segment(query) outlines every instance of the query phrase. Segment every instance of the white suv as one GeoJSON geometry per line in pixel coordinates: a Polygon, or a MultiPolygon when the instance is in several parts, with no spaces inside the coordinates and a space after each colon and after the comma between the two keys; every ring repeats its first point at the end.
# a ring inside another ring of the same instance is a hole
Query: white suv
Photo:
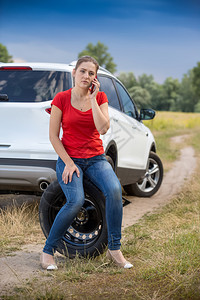
{"type": "MultiPolygon", "coordinates": [[[[59,92],[73,87],[72,71],[74,67],[75,63],[68,64],[36,63],[23,63],[18,64],[14,63],[0,63],[0,189],[7,190],[16,190],[37,192],[38,191],[44,191],[50,183],[56,179],[55,168],[57,157],[49,141],[48,126],[49,128],[49,116],[52,98],[59,92]]],[[[111,123],[109,131],[102,138],[105,152],[109,161],[112,165],[122,185],[127,193],[145,197],[152,196],[159,188],[161,184],[163,175],[163,168],[160,160],[156,153],[155,141],[151,132],[142,122],[142,120],[152,119],[155,114],[153,110],[149,109],[141,110],[139,114],[133,101],[130,97],[126,89],[118,79],[105,69],[100,68],[98,72],[98,79],[101,85],[101,90],[105,92],[109,100],[109,112],[111,123]]]]}

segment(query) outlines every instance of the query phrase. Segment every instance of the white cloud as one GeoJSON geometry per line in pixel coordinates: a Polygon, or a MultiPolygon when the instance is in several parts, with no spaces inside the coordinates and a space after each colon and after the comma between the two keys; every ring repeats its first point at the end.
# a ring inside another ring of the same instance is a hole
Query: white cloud
{"type": "Polygon", "coordinates": [[[52,62],[65,63],[69,62],[77,57],[77,53],[73,53],[55,46],[47,42],[47,43],[39,41],[33,40],[35,41],[16,43],[8,43],[7,45],[9,49],[9,53],[18,60],[19,59],[22,63],[22,61],[37,62],[52,62]]]}

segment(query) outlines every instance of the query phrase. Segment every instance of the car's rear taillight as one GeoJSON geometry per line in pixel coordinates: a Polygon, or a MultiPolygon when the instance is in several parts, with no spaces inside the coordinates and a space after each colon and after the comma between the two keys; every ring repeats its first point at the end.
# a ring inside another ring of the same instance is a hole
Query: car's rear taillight
{"type": "Polygon", "coordinates": [[[51,114],[51,108],[46,108],[45,111],[49,114],[51,114]]]}
{"type": "Polygon", "coordinates": [[[2,66],[1,68],[0,66],[0,71],[3,70],[32,70],[32,68],[30,67],[14,66],[2,66]]]}

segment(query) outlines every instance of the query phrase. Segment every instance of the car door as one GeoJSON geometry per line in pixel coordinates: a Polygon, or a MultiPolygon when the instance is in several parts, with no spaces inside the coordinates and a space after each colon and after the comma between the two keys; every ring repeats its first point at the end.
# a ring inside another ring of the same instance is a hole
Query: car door
{"type": "Polygon", "coordinates": [[[129,168],[136,169],[145,170],[149,153],[148,132],[146,128],[143,123],[138,120],[138,114],[135,106],[129,94],[128,93],[119,81],[115,80],[115,84],[120,100],[122,107],[123,112],[117,115],[117,121],[118,125],[123,133],[123,139],[119,148],[118,161],[119,165],[123,166],[123,168],[129,168]]]}

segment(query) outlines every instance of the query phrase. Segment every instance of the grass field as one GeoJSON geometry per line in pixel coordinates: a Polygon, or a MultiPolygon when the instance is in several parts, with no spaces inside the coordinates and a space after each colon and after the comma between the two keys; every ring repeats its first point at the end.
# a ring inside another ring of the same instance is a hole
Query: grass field
{"type": "Polygon", "coordinates": [[[156,117],[152,120],[143,122],[144,124],[150,128],[154,135],[156,141],[157,147],[157,151],[163,162],[166,172],[170,167],[174,160],[178,158],[180,152],[180,148],[184,145],[180,144],[173,145],[170,141],[171,137],[181,135],[188,135],[188,143],[191,144],[193,143],[191,139],[195,139],[196,137],[195,132],[198,138],[198,133],[200,129],[200,113],[189,113],[167,112],[157,112],[156,117]]]}
{"type": "Polygon", "coordinates": [[[190,113],[170,112],[161,112],[161,111],[156,113],[156,117],[152,120],[148,121],[144,121],[152,131],[174,131],[187,129],[191,129],[200,128],[200,113],[190,113]]]}
{"type": "MultiPolygon", "coordinates": [[[[194,146],[197,159],[197,168],[190,182],[186,182],[185,186],[181,193],[166,206],[153,215],[144,217],[136,224],[125,230],[122,241],[124,254],[134,264],[134,268],[127,270],[119,269],[114,265],[106,261],[105,254],[93,259],[81,259],[77,257],[73,260],[66,259],[61,269],[56,272],[42,274],[43,280],[34,279],[29,281],[24,287],[15,288],[12,296],[5,295],[3,299],[33,299],[37,300],[70,299],[99,299],[174,300],[200,300],[200,257],[199,253],[200,237],[200,182],[199,178],[200,158],[200,114],[190,114],[159,112],[154,120],[146,123],[154,133],[157,142],[158,152],[164,163],[165,169],[169,169],[171,164],[178,156],[181,145],[175,147],[169,142],[172,136],[187,134],[186,144],[194,146]]],[[[44,241],[37,217],[37,205],[9,209],[1,213],[0,222],[0,249],[2,255],[18,248],[25,243],[35,243],[44,241]]]]}

